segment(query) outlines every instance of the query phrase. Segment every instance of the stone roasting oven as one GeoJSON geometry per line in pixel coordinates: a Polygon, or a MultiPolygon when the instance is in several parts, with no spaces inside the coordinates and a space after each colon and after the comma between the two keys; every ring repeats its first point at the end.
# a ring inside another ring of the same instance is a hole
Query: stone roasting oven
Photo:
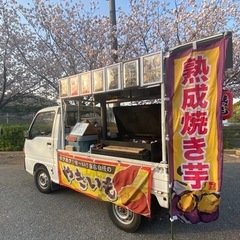
{"type": "Polygon", "coordinates": [[[97,147],[92,149],[92,153],[99,154],[122,157],[127,158],[150,161],[157,162],[161,162],[161,144],[160,140],[161,132],[161,121],[160,106],[157,104],[153,104],[149,105],[127,106],[122,106],[113,108],[114,115],[115,117],[118,130],[117,138],[113,139],[101,140],[101,144],[97,147]]]}

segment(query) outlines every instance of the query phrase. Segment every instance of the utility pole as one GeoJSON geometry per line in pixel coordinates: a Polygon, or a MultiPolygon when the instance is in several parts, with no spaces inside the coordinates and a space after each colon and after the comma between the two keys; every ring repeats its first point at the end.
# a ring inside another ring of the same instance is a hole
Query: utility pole
{"type": "MultiPolygon", "coordinates": [[[[117,51],[118,47],[117,39],[114,33],[114,29],[116,32],[116,15],[115,0],[109,0],[109,7],[110,15],[111,31],[111,50],[114,51],[114,50],[117,51]]],[[[114,61],[117,62],[118,56],[114,52],[112,56],[114,61]]]]}

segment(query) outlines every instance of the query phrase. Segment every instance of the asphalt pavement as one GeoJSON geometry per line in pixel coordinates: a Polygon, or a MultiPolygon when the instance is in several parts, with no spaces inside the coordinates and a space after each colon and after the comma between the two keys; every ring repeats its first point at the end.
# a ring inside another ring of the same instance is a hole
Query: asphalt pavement
{"type": "Polygon", "coordinates": [[[214,222],[206,224],[190,225],[175,221],[172,226],[173,234],[171,234],[171,224],[168,218],[159,218],[153,222],[146,221],[136,233],[127,233],[115,227],[108,216],[105,203],[95,200],[69,189],[61,189],[50,194],[43,194],[38,191],[34,184],[33,177],[25,172],[23,165],[23,159],[21,155],[17,158],[11,158],[7,162],[4,156],[0,154],[0,240],[34,240],[83,239],[119,239],[117,240],[126,239],[163,240],[167,239],[186,240],[191,239],[198,240],[229,240],[240,239],[240,193],[238,184],[240,181],[240,161],[225,161],[223,175],[222,200],[220,206],[220,216],[218,220],[214,222]]]}

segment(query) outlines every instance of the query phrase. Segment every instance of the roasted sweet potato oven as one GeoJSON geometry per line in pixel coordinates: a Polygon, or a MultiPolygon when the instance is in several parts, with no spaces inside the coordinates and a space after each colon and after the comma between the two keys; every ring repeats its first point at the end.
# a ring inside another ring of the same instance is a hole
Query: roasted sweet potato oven
{"type": "Polygon", "coordinates": [[[149,161],[157,162],[161,162],[161,111],[160,113],[161,108],[159,104],[151,104],[147,105],[127,106],[122,106],[113,108],[114,115],[116,120],[118,131],[117,137],[115,138],[101,140],[100,144],[95,148],[92,149],[92,153],[120,157],[149,161]]]}

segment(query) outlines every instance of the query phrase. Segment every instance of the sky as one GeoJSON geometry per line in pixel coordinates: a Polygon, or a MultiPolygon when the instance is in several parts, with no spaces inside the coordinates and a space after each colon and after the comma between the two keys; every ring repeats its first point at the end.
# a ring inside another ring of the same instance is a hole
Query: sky
{"type": "MultiPolygon", "coordinates": [[[[107,0],[81,0],[81,1],[86,7],[86,9],[89,9],[90,7],[90,2],[96,2],[100,3],[98,5],[99,11],[98,9],[97,14],[109,16],[109,1],[107,0]]],[[[129,0],[115,0],[115,2],[116,12],[119,7],[124,11],[127,12],[128,10],[128,8],[129,0]]],[[[23,5],[27,5],[27,3],[31,3],[33,1],[31,0],[17,0],[17,2],[23,5]]],[[[61,0],[52,0],[52,2],[61,2],[61,0]]],[[[73,0],[73,2],[77,2],[79,0],[73,0]]]]}
{"type": "MultiPolygon", "coordinates": [[[[99,8],[99,13],[105,15],[109,15],[109,1],[107,0],[98,0],[94,1],[100,3],[98,4],[99,8]]],[[[122,10],[127,11],[128,9],[129,0],[115,0],[115,4],[116,10],[120,7],[122,10]]],[[[89,2],[91,1],[87,0],[83,0],[81,1],[85,4],[83,5],[89,6],[89,2]]]]}

